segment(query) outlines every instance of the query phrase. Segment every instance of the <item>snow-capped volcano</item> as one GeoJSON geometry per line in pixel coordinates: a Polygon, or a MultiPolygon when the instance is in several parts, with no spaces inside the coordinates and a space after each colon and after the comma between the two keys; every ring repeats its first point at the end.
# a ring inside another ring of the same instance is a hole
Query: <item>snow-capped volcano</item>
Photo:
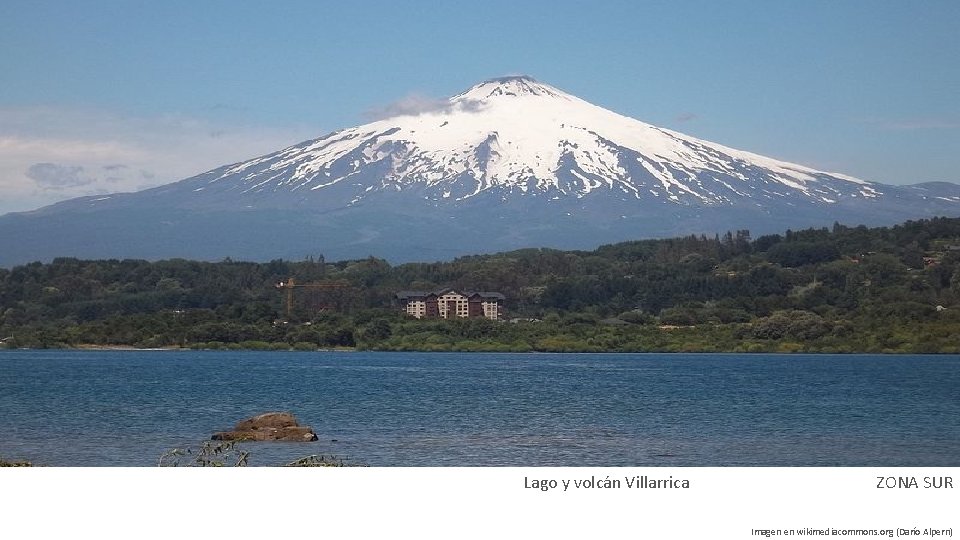
{"type": "Polygon", "coordinates": [[[11,240],[0,253],[0,265],[59,256],[99,257],[286,258],[322,253],[331,259],[374,255],[399,260],[425,260],[524,247],[588,248],[620,240],[749,229],[756,234],[841,222],[851,224],[882,224],[937,215],[957,215],[960,208],[960,185],[889,186],[789,163],[705,141],[617,114],[524,75],[486,80],[455,96],[367,124],[346,129],[251,160],[219,168],[179,182],[136,193],[75,199],[28,213],[0,216],[0,234],[11,240]]]}
{"type": "Polygon", "coordinates": [[[748,197],[762,198],[799,196],[830,204],[844,197],[876,197],[877,187],[849,176],[826,173],[711,143],[622,116],[525,76],[487,80],[427,110],[396,116],[345,130],[253,160],[231,166],[204,180],[218,192],[224,183],[244,193],[299,192],[305,196],[341,184],[351,186],[349,203],[356,203],[379,191],[421,187],[429,199],[461,201],[486,193],[505,197],[521,194],[582,198],[595,191],[623,199],[650,199],[682,204],[723,205],[748,197]]]}

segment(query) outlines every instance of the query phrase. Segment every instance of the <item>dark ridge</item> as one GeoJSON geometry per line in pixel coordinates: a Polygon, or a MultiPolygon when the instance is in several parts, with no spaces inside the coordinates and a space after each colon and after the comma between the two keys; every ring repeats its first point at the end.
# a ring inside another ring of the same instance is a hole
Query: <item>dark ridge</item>
{"type": "Polygon", "coordinates": [[[483,81],[483,83],[496,83],[501,84],[510,82],[519,81],[537,83],[538,81],[532,77],[528,75],[515,75],[513,76],[508,76],[493,78],[483,81]]]}

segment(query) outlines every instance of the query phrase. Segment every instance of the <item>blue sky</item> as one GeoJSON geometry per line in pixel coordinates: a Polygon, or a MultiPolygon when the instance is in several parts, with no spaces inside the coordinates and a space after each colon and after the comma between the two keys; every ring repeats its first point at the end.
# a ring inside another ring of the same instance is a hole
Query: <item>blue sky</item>
{"type": "Polygon", "coordinates": [[[523,73],[622,114],[736,148],[885,183],[960,180],[960,1],[835,1],[487,2],[143,1],[56,2],[5,0],[0,7],[0,213],[28,209],[78,195],[138,189],[176,180],[368,120],[370,112],[409,96],[445,97],[490,77],[523,73]]]}

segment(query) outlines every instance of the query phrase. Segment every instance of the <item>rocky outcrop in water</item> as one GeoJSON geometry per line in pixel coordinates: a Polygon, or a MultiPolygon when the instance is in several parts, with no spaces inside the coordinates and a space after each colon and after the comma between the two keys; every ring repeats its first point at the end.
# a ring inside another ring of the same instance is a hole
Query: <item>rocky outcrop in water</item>
{"type": "Polygon", "coordinates": [[[309,442],[319,440],[316,434],[310,427],[300,426],[293,415],[287,412],[268,412],[238,422],[232,431],[217,432],[212,435],[211,440],[234,441],[270,441],[309,442]]]}

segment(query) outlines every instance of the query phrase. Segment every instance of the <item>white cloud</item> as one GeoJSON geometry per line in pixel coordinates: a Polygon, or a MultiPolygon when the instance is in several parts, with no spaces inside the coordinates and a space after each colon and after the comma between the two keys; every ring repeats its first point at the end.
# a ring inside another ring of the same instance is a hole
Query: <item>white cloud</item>
{"type": "Polygon", "coordinates": [[[26,176],[34,181],[38,186],[44,189],[57,190],[62,190],[87,185],[96,181],[95,178],[88,176],[84,173],[84,168],[79,166],[65,166],[52,163],[36,163],[28,168],[26,172],[26,176]]]}
{"type": "MultiPolygon", "coordinates": [[[[456,107],[447,99],[432,98],[421,94],[413,93],[383,106],[370,108],[363,114],[368,120],[375,121],[400,116],[417,116],[437,112],[443,112],[448,113],[456,107]]],[[[469,112],[476,112],[482,105],[481,101],[474,100],[463,100],[456,104],[458,110],[469,112]]]]}
{"type": "Polygon", "coordinates": [[[255,157],[322,134],[317,130],[309,130],[302,126],[286,127],[268,127],[199,119],[181,115],[131,116],[105,111],[43,107],[0,108],[0,213],[28,210],[72,197],[111,192],[134,191],[183,179],[223,165],[255,157]]]}

